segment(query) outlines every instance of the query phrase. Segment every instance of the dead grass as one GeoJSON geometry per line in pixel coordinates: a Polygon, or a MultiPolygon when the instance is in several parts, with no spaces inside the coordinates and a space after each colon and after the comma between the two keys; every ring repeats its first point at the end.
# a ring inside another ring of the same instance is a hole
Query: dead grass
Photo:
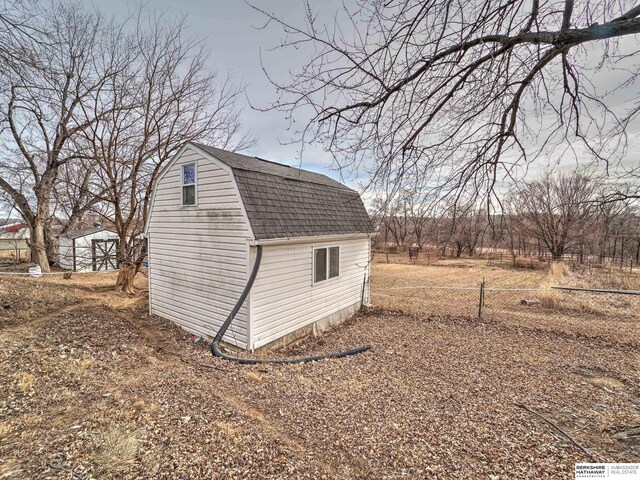
{"type": "MultiPolygon", "coordinates": [[[[296,346],[297,354],[315,354],[371,343],[374,349],[358,356],[303,365],[268,365],[242,366],[212,358],[206,346],[193,345],[188,335],[170,323],[147,315],[144,297],[131,298],[109,291],[105,279],[0,281],[0,295],[9,295],[12,306],[0,321],[0,384],[10,386],[0,390],[0,475],[13,479],[52,478],[154,479],[159,478],[491,478],[547,479],[572,478],[574,462],[587,460],[582,453],[543,422],[515,405],[520,402],[550,418],[603,461],[628,462],[640,460],[638,437],[622,434],[640,423],[637,407],[640,402],[640,348],[629,339],[638,338],[637,323],[584,315],[541,315],[545,308],[524,308],[515,315],[501,315],[500,304],[490,305],[482,323],[473,318],[402,314],[377,311],[362,315],[326,335],[296,346]]],[[[495,270],[472,263],[468,266],[421,267],[376,265],[374,276],[386,271],[399,286],[415,278],[438,285],[453,281],[460,285],[477,284],[478,275],[498,285],[539,285],[547,275],[535,270],[495,270]]],[[[450,292],[440,306],[454,301],[450,292]]],[[[269,355],[289,355],[288,350],[269,355]]]]}
{"type": "Polygon", "coordinates": [[[0,440],[1,440],[5,437],[11,432],[12,428],[12,427],[4,423],[0,423],[0,440]]]}
{"type": "Polygon", "coordinates": [[[485,281],[485,301],[482,311],[483,318],[505,323],[564,332],[570,335],[580,334],[593,336],[611,341],[623,341],[636,345],[640,344],[640,296],[621,295],[571,291],[549,290],[551,286],[565,286],[583,288],[606,288],[635,287],[640,275],[596,270],[586,271],[571,271],[566,264],[556,261],[548,271],[529,269],[514,269],[488,265],[484,260],[445,260],[437,266],[374,264],[372,268],[372,303],[376,306],[412,313],[434,315],[456,315],[478,317],[479,283],[485,281]],[[522,306],[522,300],[534,300],[534,306],[522,306]]]}
{"type": "Polygon", "coordinates": [[[33,385],[35,381],[35,377],[32,373],[26,372],[21,372],[15,375],[18,390],[24,394],[28,393],[33,389],[33,385]]]}
{"type": "MultiPolygon", "coordinates": [[[[640,321],[640,296],[625,296],[614,294],[583,292],[552,291],[540,293],[542,304],[546,309],[564,312],[573,312],[606,317],[635,319],[640,321]]],[[[617,290],[640,290],[640,275],[630,273],[618,270],[609,271],[603,270],[585,270],[572,271],[564,262],[553,262],[549,276],[541,285],[541,287],[557,286],[590,289],[617,290]]]]}
{"type": "Polygon", "coordinates": [[[559,261],[552,261],[550,268],[550,276],[553,278],[558,279],[568,275],[570,271],[568,266],[565,262],[559,261]]]}
{"type": "Polygon", "coordinates": [[[540,261],[534,258],[524,257],[516,257],[514,266],[517,268],[533,269],[538,270],[545,270],[548,268],[548,264],[540,261]]]}
{"type": "Polygon", "coordinates": [[[101,437],[100,443],[96,449],[92,459],[95,466],[95,472],[98,477],[103,478],[117,478],[124,471],[131,467],[135,462],[138,449],[139,441],[135,432],[131,433],[121,428],[114,428],[104,433],[101,437]]]}

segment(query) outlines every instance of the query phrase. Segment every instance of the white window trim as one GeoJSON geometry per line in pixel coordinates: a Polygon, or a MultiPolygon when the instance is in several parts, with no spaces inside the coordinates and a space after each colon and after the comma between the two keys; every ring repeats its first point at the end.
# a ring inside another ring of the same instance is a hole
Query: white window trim
{"type": "Polygon", "coordinates": [[[180,173],[181,177],[181,187],[180,191],[181,201],[181,206],[186,208],[198,206],[198,166],[197,162],[190,162],[181,165],[180,173]],[[192,185],[195,187],[194,190],[195,200],[194,204],[184,204],[184,189],[183,187],[192,185]],[[193,165],[195,170],[195,180],[193,184],[184,184],[184,168],[193,165]]]}
{"type": "Polygon", "coordinates": [[[312,250],[312,284],[322,284],[326,282],[335,280],[340,278],[342,273],[341,260],[341,249],[340,245],[329,245],[325,246],[314,246],[312,250]],[[322,249],[327,249],[326,273],[325,271],[326,276],[324,280],[321,280],[316,282],[315,277],[316,250],[321,250],[322,249]],[[334,277],[329,278],[330,266],[330,254],[329,249],[338,247],[338,275],[334,277]]]}

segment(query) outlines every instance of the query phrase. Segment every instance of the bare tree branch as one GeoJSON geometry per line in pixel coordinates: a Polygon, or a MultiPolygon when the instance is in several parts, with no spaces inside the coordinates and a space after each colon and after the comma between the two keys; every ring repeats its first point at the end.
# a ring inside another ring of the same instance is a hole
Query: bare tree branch
{"type": "Polygon", "coordinates": [[[256,5],[252,7],[266,18],[266,26],[277,25],[287,36],[274,50],[310,52],[307,62],[285,79],[263,67],[278,91],[278,99],[261,110],[281,110],[292,120],[301,116],[305,118],[304,127],[295,131],[293,141],[318,142],[333,154],[340,169],[364,172],[370,179],[370,187],[380,191],[400,192],[405,186],[405,179],[419,175],[437,198],[466,198],[468,194],[487,197],[489,204],[500,203],[500,187],[522,177],[530,164],[560,148],[580,161],[588,160],[609,166],[624,156],[625,129],[640,109],[625,116],[607,101],[607,93],[590,82],[591,76],[617,67],[621,86],[634,81],[640,72],[640,62],[616,54],[624,37],[640,34],[640,7],[609,0],[604,2],[563,0],[538,1],[458,2],[451,0],[401,0],[386,2],[359,0],[355,9],[345,7],[346,19],[332,28],[320,23],[309,2],[306,6],[306,18],[298,26],[256,5]]]}

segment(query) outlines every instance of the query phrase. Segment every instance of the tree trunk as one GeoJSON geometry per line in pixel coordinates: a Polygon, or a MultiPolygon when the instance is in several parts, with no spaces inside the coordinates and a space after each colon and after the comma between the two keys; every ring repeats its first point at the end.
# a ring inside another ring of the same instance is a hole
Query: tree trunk
{"type": "Polygon", "coordinates": [[[56,177],[56,170],[48,170],[42,176],[39,183],[34,188],[37,204],[36,211],[31,228],[31,236],[30,246],[32,257],[32,262],[39,264],[43,272],[50,272],[49,251],[48,241],[50,240],[50,204],[51,190],[56,177]]]}
{"type": "Polygon", "coordinates": [[[54,238],[53,233],[51,227],[51,220],[49,217],[44,224],[44,231],[45,245],[47,254],[47,258],[50,266],[55,266],[59,265],[58,247],[56,238],[54,238]]]}
{"type": "Polygon", "coordinates": [[[139,270],[139,266],[135,264],[125,263],[121,263],[116,282],[115,289],[132,295],[136,293],[134,286],[134,281],[135,277],[139,270]]]}
{"type": "Polygon", "coordinates": [[[34,220],[34,224],[30,230],[31,236],[29,244],[32,262],[38,264],[43,272],[50,272],[50,267],[47,255],[44,227],[44,221],[38,214],[34,220]]]}

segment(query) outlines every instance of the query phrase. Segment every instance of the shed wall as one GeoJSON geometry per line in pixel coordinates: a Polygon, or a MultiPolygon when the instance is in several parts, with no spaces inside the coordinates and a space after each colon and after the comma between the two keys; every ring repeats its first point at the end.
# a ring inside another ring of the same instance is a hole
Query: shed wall
{"type": "MultiPolygon", "coordinates": [[[[230,171],[189,147],[171,164],[158,181],[148,224],[150,311],[180,325],[193,334],[212,337],[220,327],[242,292],[247,280],[249,226],[243,213],[242,204],[230,171]],[[181,166],[193,162],[197,164],[197,206],[181,206],[181,166]]],[[[247,305],[246,301],[223,340],[246,349],[248,336],[247,305]]]]}
{"type": "Polygon", "coordinates": [[[73,240],[68,238],[63,237],[59,237],[58,241],[59,263],[60,267],[64,269],[73,270],[73,251],[72,246],[73,240]]]}
{"type": "MultiPolygon", "coordinates": [[[[117,240],[119,236],[115,232],[105,230],[76,238],[75,241],[75,271],[80,272],[86,272],[93,271],[93,263],[92,240],[117,240]]],[[[63,237],[59,237],[59,261],[61,268],[74,270],[74,251],[73,247],[74,239],[63,237]]]]}
{"type": "Polygon", "coordinates": [[[357,238],[342,240],[263,247],[263,256],[261,266],[250,296],[252,321],[252,331],[253,349],[265,345],[279,338],[349,307],[360,303],[364,276],[368,272],[369,258],[369,238],[357,238]],[[340,277],[313,284],[313,248],[330,246],[340,246],[340,277]]]}

